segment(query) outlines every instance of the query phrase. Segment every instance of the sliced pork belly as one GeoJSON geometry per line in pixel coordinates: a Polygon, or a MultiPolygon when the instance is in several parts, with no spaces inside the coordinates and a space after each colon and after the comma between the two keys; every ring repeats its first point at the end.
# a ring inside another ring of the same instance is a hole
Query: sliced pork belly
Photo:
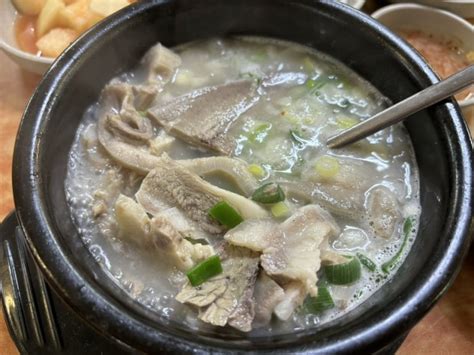
{"type": "Polygon", "coordinates": [[[261,264],[265,271],[271,276],[279,279],[300,281],[311,295],[316,296],[318,291],[316,286],[317,278],[316,274],[320,267],[320,252],[319,247],[324,238],[330,234],[332,229],[329,223],[321,218],[320,209],[318,206],[310,205],[301,208],[294,214],[282,223],[274,233],[268,246],[263,252],[261,259],[261,264]]]}
{"type": "Polygon", "coordinates": [[[316,205],[308,205],[299,209],[290,217],[279,225],[272,221],[267,219],[247,221],[226,233],[225,238],[230,244],[246,247],[255,251],[262,252],[261,259],[261,264],[265,271],[273,278],[284,281],[292,280],[301,282],[309,293],[315,296],[317,292],[316,284],[317,280],[316,272],[320,269],[320,244],[327,238],[338,230],[337,226],[327,212],[316,205]]]}

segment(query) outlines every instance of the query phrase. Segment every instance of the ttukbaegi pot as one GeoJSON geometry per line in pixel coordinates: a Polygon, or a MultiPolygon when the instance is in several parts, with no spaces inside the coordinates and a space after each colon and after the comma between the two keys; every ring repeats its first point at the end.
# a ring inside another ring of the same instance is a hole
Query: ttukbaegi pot
{"type": "Polygon", "coordinates": [[[412,139],[420,172],[422,214],[418,236],[406,260],[394,278],[362,305],[343,317],[317,328],[272,337],[254,338],[230,336],[217,332],[212,334],[188,331],[183,325],[165,320],[132,299],[107,276],[85,247],[72,221],[65,198],[64,185],[68,155],[77,128],[86,108],[97,100],[101,90],[110,79],[134,66],[150,46],[159,41],[168,46],[208,37],[232,35],[259,35],[289,40],[313,47],[336,58],[367,79],[392,101],[396,102],[437,81],[437,77],[419,55],[398,37],[366,15],[334,1],[232,0],[156,0],[135,4],[108,19],[82,37],[55,62],[39,86],[29,104],[22,120],[15,148],[13,177],[16,214],[28,247],[45,278],[56,294],[80,318],[104,337],[126,349],[156,353],[258,350],[262,352],[376,352],[402,336],[413,327],[434,304],[456,276],[469,245],[468,229],[471,217],[472,191],[472,162],[470,137],[454,100],[447,100],[417,114],[405,124],[412,139]]]}

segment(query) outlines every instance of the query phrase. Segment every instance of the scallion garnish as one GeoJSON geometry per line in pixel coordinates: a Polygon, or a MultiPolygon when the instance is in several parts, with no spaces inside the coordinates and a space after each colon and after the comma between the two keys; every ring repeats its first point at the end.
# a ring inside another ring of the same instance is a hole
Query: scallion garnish
{"type": "Polygon", "coordinates": [[[372,272],[376,270],[376,264],[370,259],[364,255],[360,253],[358,253],[356,254],[359,259],[360,263],[370,271],[372,271],[372,272]]]}
{"type": "Polygon", "coordinates": [[[198,286],[206,281],[212,277],[218,275],[223,271],[219,255],[214,255],[203,261],[195,266],[190,270],[186,274],[192,286],[198,286]]]}
{"type": "Polygon", "coordinates": [[[258,188],[253,194],[251,198],[255,201],[260,203],[267,204],[271,204],[279,202],[285,200],[285,195],[283,191],[279,185],[275,183],[267,183],[258,188]]]}
{"type": "Polygon", "coordinates": [[[291,212],[288,206],[283,202],[279,202],[277,203],[272,205],[271,209],[270,210],[274,217],[279,218],[287,217],[290,213],[291,212]]]}
{"type": "Polygon", "coordinates": [[[300,148],[304,147],[305,141],[305,140],[299,132],[295,130],[291,130],[289,131],[290,137],[297,145],[299,149],[300,148]]]}
{"type": "Polygon", "coordinates": [[[415,219],[416,218],[413,216],[406,218],[403,227],[404,238],[401,246],[397,253],[388,261],[383,264],[382,264],[381,268],[384,273],[388,273],[398,264],[406,246],[413,227],[413,224],[415,220],[415,219]]]}
{"type": "Polygon", "coordinates": [[[267,122],[264,122],[259,124],[253,129],[247,135],[249,142],[254,143],[263,143],[267,137],[269,133],[272,128],[272,124],[267,122]]]}
{"type": "Polygon", "coordinates": [[[323,286],[318,286],[318,295],[315,297],[307,297],[304,303],[304,308],[307,313],[317,314],[327,310],[332,309],[335,305],[333,300],[327,287],[323,286]]]}
{"type": "Polygon", "coordinates": [[[209,210],[209,216],[210,216],[222,224],[230,228],[234,227],[241,223],[243,219],[237,211],[225,201],[220,201],[209,210]]]}
{"type": "Polygon", "coordinates": [[[360,278],[361,274],[361,266],[359,260],[355,257],[350,257],[350,259],[348,262],[339,264],[332,264],[324,265],[323,269],[328,282],[332,284],[339,285],[343,285],[352,283],[356,281],[360,278]]]}

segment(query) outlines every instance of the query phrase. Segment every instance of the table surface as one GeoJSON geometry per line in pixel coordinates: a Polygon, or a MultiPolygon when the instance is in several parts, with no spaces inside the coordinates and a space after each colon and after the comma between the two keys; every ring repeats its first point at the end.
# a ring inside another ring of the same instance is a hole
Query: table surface
{"type": "MultiPolygon", "coordinates": [[[[471,287],[474,283],[474,247],[467,258],[459,275],[452,286],[436,305],[410,333],[397,354],[474,354],[474,292],[471,287]]],[[[31,95],[40,79],[38,76],[22,71],[2,53],[0,53],[0,222],[14,207],[12,195],[11,168],[13,149],[16,132],[24,109],[31,95]]],[[[2,313],[0,311],[0,355],[19,354],[8,332],[2,313]]]]}

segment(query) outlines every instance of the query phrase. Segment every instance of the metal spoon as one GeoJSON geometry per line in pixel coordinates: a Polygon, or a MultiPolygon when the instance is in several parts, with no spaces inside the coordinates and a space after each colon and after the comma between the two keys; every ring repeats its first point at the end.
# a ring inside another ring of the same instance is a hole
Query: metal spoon
{"type": "Polygon", "coordinates": [[[331,148],[339,148],[367,137],[374,133],[403,120],[409,116],[454,94],[474,83],[474,65],[470,65],[469,67],[403,100],[366,120],[340,133],[329,138],[326,145],[331,148]]]}

